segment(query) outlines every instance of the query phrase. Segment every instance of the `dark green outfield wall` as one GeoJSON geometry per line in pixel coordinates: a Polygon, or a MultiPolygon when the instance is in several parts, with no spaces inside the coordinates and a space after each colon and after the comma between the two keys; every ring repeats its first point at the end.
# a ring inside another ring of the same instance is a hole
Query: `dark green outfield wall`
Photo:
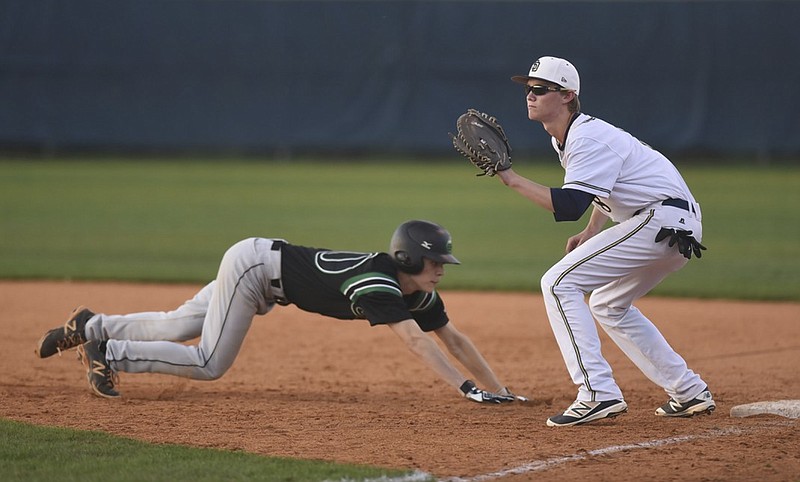
{"type": "Polygon", "coordinates": [[[319,1],[163,0],[111,1],[13,0],[0,2],[0,149],[27,149],[54,153],[76,149],[159,151],[168,150],[202,150],[212,152],[282,154],[304,151],[450,153],[448,134],[457,116],[469,106],[490,112],[503,121],[518,155],[538,155],[550,149],[542,129],[527,122],[521,89],[508,80],[512,74],[525,73],[536,56],[553,55],[569,58],[581,71],[583,111],[607,119],[663,151],[769,156],[800,154],[800,33],[800,1],[319,1]]]}

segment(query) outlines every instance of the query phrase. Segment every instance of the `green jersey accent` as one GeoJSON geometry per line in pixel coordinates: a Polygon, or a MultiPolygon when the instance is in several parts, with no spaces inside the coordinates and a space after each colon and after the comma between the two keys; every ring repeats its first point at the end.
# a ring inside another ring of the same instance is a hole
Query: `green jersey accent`
{"type": "Polygon", "coordinates": [[[364,294],[376,292],[385,292],[399,296],[403,296],[397,280],[390,277],[383,273],[377,272],[368,272],[348,279],[340,286],[340,291],[354,303],[357,302],[358,298],[364,294]]]}

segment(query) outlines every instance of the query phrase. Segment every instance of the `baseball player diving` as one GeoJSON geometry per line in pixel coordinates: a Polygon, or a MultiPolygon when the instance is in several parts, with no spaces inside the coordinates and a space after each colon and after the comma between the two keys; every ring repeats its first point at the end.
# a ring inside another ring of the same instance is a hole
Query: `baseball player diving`
{"type": "Polygon", "coordinates": [[[527,74],[511,77],[524,86],[528,118],[542,124],[565,171],[563,186],[550,188],[517,174],[511,167],[509,144],[496,119],[471,109],[458,120],[459,136],[452,135],[454,146],[489,176],[498,176],[504,184],[534,203],[553,213],[556,221],[576,221],[593,205],[587,226],[566,241],[566,255],[546,272],[540,281],[547,314],[567,369],[578,390],[576,401],[562,413],[548,418],[547,426],[573,426],[619,415],[627,411],[627,404],[602,353],[595,321],[650,380],[665,390],[670,399],[654,413],[666,417],[686,417],[715,410],[715,403],[706,383],[667,342],[653,323],[632,304],[671,273],[683,267],[693,254],[699,258],[703,251],[701,209],[678,170],[667,158],[628,133],[600,119],[580,111],[580,81],[577,69],[565,59],[547,56],[535,61],[527,74]],[[615,224],[603,230],[609,219],[615,224]]]}
{"type": "Polygon", "coordinates": [[[526,399],[512,393],[502,384],[468,336],[458,331],[448,318],[443,302],[435,288],[445,274],[445,264],[461,264],[453,255],[451,236],[443,227],[427,221],[413,220],[401,224],[392,236],[388,253],[335,251],[295,245],[280,239],[250,238],[234,244],[223,256],[216,278],[174,311],[111,315],[95,313],[84,307],[75,308],[64,326],[49,330],[37,344],[35,352],[42,359],[75,347],[87,368],[87,377],[93,394],[109,398],[120,397],[117,387],[117,372],[160,373],[201,380],[212,380],[221,377],[232,365],[255,315],[268,313],[277,305],[295,304],[299,309],[343,320],[366,319],[371,326],[386,325],[437,375],[470,401],[494,404],[526,399]],[[457,369],[428,333],[435,333],[447,349],[486,390],[480,389],[457,369]],[[177,343],[200,337],[197,345],[177,343]]]}

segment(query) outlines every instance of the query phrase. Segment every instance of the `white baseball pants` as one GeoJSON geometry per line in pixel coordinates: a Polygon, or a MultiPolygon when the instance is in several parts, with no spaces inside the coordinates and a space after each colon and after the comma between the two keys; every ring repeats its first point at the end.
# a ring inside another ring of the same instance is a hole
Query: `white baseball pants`
{"type": "Polygon", "coordinates": [[[600,339],[595,324],[595,319],[608,335],[645,375],[675,400],[684,402],[696,397],[705,389],[706,383],[686,365],[685,361],[667,342],[653,323],[631,304],[646,294],[668,275],[684,266],[688,260],[678,252],[677,246],[668,247],[668,239],[658,243],[653,240],[661,227],[676,227],[692,231],[698,242],[703,237],[699,206],[694,206],[696,213],[657,203],[630,219],[604,230],[565,256],[542,277],[541,286],[550,323],[571,378],[579,388],[577,400],[596,401],[623,399],[623,395],[613,376],[611,367],[602,355],[600,339]],[[587,304],[584,296],[591,293],[587,304]]]}

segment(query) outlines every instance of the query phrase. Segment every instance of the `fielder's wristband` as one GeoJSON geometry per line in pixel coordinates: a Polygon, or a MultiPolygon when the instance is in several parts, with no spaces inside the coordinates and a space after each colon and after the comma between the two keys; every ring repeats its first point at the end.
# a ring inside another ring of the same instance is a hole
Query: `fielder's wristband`
{"type": "Polygon", "coordinates": [[[468,379],[460,386],[460,389],[465,396],[471,391],[475,389],[476,387],[475,383],[472,381],[468,379]]]}

